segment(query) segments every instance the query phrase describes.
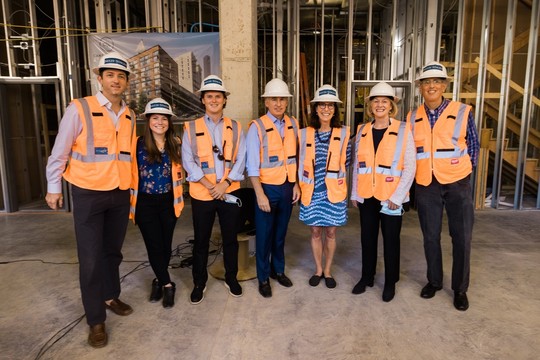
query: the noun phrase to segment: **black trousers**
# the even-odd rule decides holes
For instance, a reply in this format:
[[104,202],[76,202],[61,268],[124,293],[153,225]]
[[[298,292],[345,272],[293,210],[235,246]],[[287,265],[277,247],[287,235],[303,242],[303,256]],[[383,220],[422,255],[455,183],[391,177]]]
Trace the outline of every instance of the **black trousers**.
[[119,266],[123,258],[121,251],[126,232],[129,213],[129,190],[98,191],[83,189],[73,185],[72,189],[73,205],[73,213],[79,263],[79,275],[82,300],[87,319],[87,323],[91,326],[104,322],[106,318],[105,300],[118,298],[120,294]]
[[400,234],[402,223],[402,216],[393,216],[380,213],[381,206],[380,201],[373,197],[364,200],[364,203],[358,203],[360,215],[362,253],[362,278],[368,282],[373,281],[376,271],[379,228],[379,224],[382,231],[384,252],[385,280],[385,284],[393,284],[399,281],[400,257]]
[[223,256],[225,271],[225,279],[228,280],[236,279],[238,268],[238,243],[237,239],[238,223],[238,219],[240,212],[238,205],[219,200],[203,201],[191,198],[194,233],[193,262],[192,269],[193,281],[195,286],[205,286],[208,279],[208,274],[207,270],[209,250],[209,244],[216,213],[219,217],[219,221],[221,233],[223,249]]
[[470,260],[473,224],[474,220],[474,209],[472,201],[472,193],[470,176],[450,184],[441,184],[433,177],[432,183],[428,186],[416,185],[416,200],[419,218],[424,240],[424,248],[427,265],[427,280],[435,286],[443,286],[443,269],[441,243],[441,237],[443,214],[443,209],[446,209],[449,231],[452,241],[452,290],[459,292],[466,292],[469,286],[470,270]]
[[165,194],[147,194],[139,192],[137,199],[135,218],[137,224],[142,234],[147,251],[150,264],[158,281],[162,286],[171,282],[168,268],[171,256],[173,235],[177,219],[174,210],[173,199],[173,191]]

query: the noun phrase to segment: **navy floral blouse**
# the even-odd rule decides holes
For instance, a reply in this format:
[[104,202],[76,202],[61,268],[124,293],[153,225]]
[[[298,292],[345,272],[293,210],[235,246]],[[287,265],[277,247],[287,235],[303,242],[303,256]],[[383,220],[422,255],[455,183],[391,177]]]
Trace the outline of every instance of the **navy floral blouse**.
[[162,194],[172,191],[172,181],[171,162],[168,154],[164,151],[161,156],[161,162],[150,163],[148,159],[149,157],[144,145],[144,137],[140,136],[137,141],[137,160],[139,175],[139,192],[150,194]]

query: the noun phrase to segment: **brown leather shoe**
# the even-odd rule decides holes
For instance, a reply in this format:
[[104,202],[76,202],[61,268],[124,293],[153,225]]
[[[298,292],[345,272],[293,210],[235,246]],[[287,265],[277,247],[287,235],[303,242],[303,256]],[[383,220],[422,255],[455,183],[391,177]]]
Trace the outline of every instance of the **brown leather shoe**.
[[88,338],[88,344],[95,348],[101,348],[107,345],[108,337],[108,336],[105,329],[105,325],[106,324],[103,323],[92,326],[90,326],[90,332]]
[[134,312],[131,306],[125,303],[118,299],[113,299],[110,304],[106,304],[106,308],[110,310],[116,314],[122,316],[126,316]]

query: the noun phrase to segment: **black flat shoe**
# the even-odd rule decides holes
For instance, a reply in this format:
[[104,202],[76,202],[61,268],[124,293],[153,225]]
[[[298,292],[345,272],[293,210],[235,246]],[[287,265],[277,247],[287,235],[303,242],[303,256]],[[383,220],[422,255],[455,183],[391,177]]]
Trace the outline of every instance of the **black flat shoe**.
[[156,302],[160,300],[162,298],[163,294],[162,287],[157,279],[154,279],[152,282],[151,289],[151,293],[149,299],[150,302]]
[[323,276],[322,275],[318,275],[314,274],[309,280],[309,285],[314,287],[318,286]]
[[170,282],[172,286],[169,287],[165,286],[163,288],[163,297],[162,306],[165,308],[171,308],[174,306],[174,302],[176,287],[174,282]]
[[324,280],[325,278],[325,283],[326,287],[332,289],[336,287],[337,285],[336,281],[335,280],[332,276],[326,277],[325,275]]
[[395,284],[391,284],[387,285],[385,283],[382,296],[382,300],[385,302],[389,302],[394,298],[395,294]]
[[369,281],[363,280],[365,279],[360,279],[360,281],[356,284],[352,290],[352,293],[355,294],[361,294],[365,292],[366,290],[366,286],[373,287],[374,283],[374,281],[373,280]]

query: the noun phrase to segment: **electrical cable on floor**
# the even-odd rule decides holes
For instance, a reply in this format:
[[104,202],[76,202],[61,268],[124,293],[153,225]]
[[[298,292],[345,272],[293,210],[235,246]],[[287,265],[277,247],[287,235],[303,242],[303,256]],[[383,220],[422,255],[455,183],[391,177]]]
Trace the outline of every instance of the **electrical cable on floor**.
[[[35,359],[36,360],[40,359],[47,351],[51,349],[54,344],[55,344],[70,332],[81,322],[85,316],[84,314],[79,317],[61,329],[56,332],[40,349]],[[60,335],[59,334],[66,329],[66,331]],[[55,339],[58,334],[60,336]]]

